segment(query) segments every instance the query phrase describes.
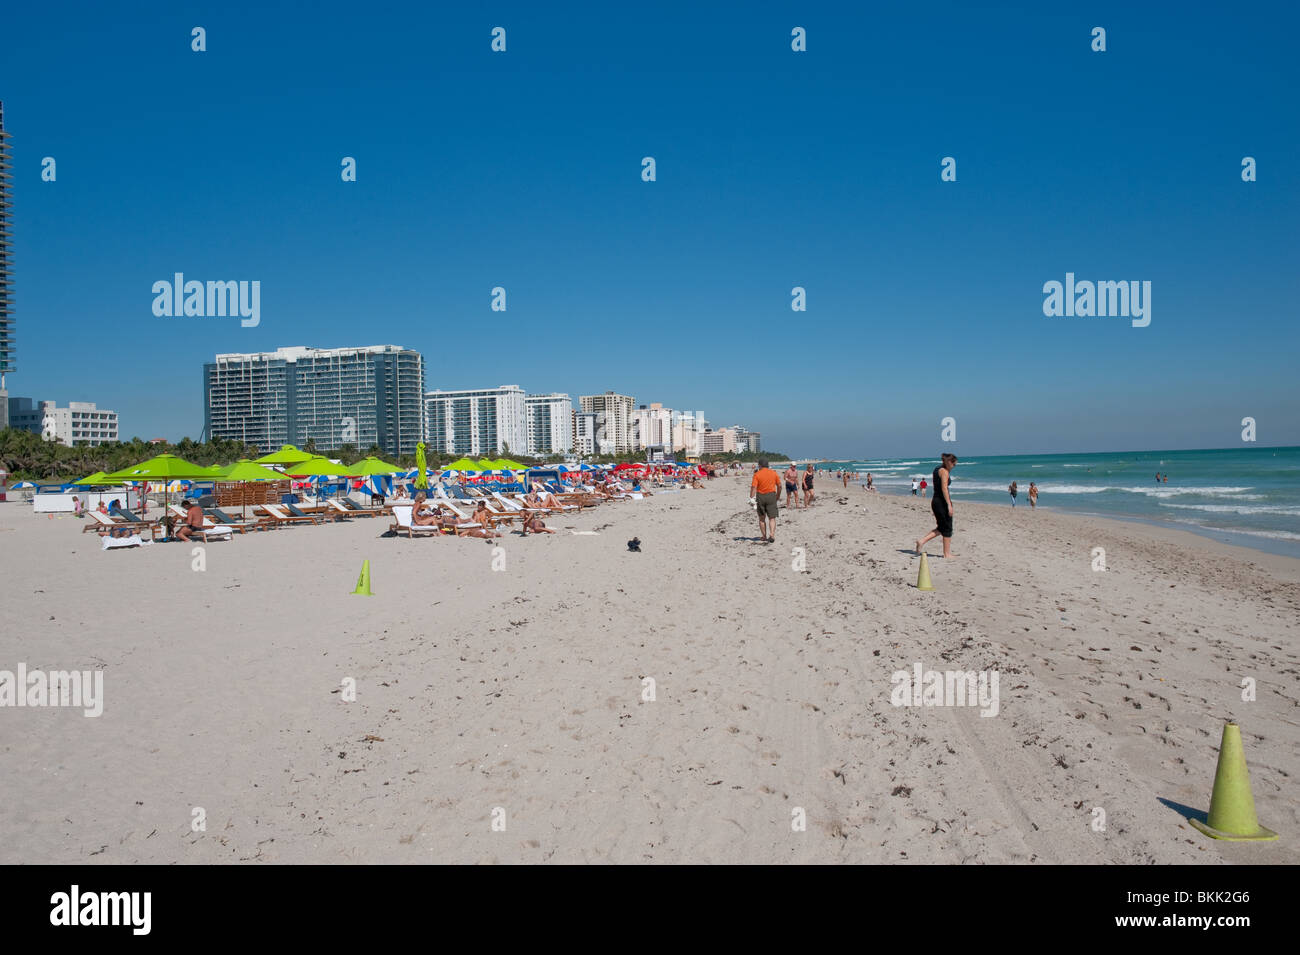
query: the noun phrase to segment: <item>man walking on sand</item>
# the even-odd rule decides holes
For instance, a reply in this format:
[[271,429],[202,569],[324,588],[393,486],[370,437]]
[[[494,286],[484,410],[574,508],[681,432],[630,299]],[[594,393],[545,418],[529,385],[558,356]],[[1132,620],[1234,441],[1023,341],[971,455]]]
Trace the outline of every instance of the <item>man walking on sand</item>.
[[[774,543],[780,495],[781,476],[769,467],[769,462],[764,458],[759,460],[758,467],[752,478],[750,497],[755,503],[759,523],[761,539],[766,543]],[[768,521],[770,521],[770,534],[768,528]]]

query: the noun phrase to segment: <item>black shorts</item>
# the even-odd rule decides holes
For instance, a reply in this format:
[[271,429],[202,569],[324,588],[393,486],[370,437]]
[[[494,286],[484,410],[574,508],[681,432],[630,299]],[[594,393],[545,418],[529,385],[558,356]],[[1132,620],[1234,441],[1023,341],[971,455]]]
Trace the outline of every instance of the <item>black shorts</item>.
[[787,481],[785,484],[786,493],[791,494],[796,493],[797,489],[796,485],[792,483]]
[[942,504],[941,500],[937,496],[932,501],[932,511],[935,517],[938,531],[943,538],[951,538],[953,535],[953,522],[952,515],[945,506],[941,506]]
[[769,493],[756,495],[756,510],[759,517],[765,517],[774,519],[778,517],[779,501],[779,492],[771,492]]

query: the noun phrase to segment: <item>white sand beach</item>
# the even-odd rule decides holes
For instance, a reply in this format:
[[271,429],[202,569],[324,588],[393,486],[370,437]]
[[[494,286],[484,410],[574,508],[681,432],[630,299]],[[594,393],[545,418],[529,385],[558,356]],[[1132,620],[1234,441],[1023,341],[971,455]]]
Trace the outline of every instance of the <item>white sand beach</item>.
[[[20,503],[0,504],[0,563],[7,589],[0,615],[0,669],[103,669],[104,711],[97,719],[71,708],[0,708],[0,863],[577,863],[1297,863],[1300,826],[1300,563],[1149,526],[967,502],[958,505],[953,562],[927,548],[936,591],[918,592],[911,542],[932,526],[927,503],[825,484],[813,509],[782,512],[775,546],[759,544],[744,476],[549,521],[559,535],[498,540],[382,538],[388,519],[288,528],[203,545],[204,570],[194,570],[193,545],[170,543],[106,552],[75,518],[41,519]],[[1207,810],[1223,721],[1241,722],[1260,822],[1284,835],[1277,843],[1216,843],[1192,828],[1178,809]],[[998,715],[967,707],[894,707],[890,676],[919,662],[927,669],[999,672]],[[371,560],[373,597],[352,595],[363,559]],[[1257,700],[1242,702],[1244,677],[1257,681]],[[1094,547],[1105,548],[1106,572],[1093,571]],[[356,702],[344,701],[344,679],[356,680]],[[655,701],[642,701],[645,677],[654,679]],[[791,829],[802,809],[807,831]]]

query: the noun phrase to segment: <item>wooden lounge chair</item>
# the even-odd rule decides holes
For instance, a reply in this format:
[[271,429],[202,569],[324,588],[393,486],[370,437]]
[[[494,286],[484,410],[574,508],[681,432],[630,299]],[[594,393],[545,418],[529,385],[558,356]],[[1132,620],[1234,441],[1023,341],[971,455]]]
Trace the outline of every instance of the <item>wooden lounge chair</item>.
[[385,512],[385,508],[369,508],[361,506],[347,497],[340,499],[330,499],[327,503],[330,509],[340,517],[375,517]]
[[271,504],[257,505],[278,525],[302,524],[306,523],[313,524],[319,523],[321,519],[312,515],[298,516],[290,514],[279,505]]

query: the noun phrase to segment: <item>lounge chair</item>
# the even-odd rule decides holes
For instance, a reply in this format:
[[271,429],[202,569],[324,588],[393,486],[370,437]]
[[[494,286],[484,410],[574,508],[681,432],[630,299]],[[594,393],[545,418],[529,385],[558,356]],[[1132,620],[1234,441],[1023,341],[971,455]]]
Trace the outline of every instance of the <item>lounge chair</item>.
[[108,516],[92,510],[87,512],[90,521],[83,528],[83,533],[87,531],[94,531],[103,536],[116,536],[126,533],[142,534],[146,529],[150,531],[150,539],[155,539],[160,525],[156,522],[130,521],[125,519],[115,520]]
[[378,516],[388,511],[388,507],[367,507],[359,504],[347,496],[339,499],[330,499],[327,504],[335,511],[349,517],[373,517]]
[[[214,540],[228,540],[232,539],[235,528],[229,525],[218,524],[205,514],[203,529],[191,531],[190,539],[197,539],[207,542]],[[174,519],[171,533],[174,540],[176,528],[188,525],[188,516],[185,511],[176,505],[168,505],[168,512]]]
[[315,524],[320,522],[320,518],[308,514],[301,516],[290,514],[279,505],[271,504],[257,505],[263,509],[277,525],[284,525],[310,523]]
[[309,512],[302,509],[294,503],[286,503],[279,506],[286,510],[293,517],[306,518],[315,523],[322,523],[326,520],[334,521],[340,519],[339,515],[332,508],[326,507]]
[[394,523],[390,525],[389,531],[396,534],[404,534],[409,537],[422,536],[437,536],[440,532],[440,527],[436,525],[415,525],[412,520],[414,504],[396,504],[393,508]]
[[457,536],[461,536],[471,530],[481,528],[481,524],[471,521],[470,516],[458,508],[452,501],[444,499],[434,499],[430,502],[455,518],[460,523],[444,525],[455,532]]
[[217,526],[227,526],[242,533],[251,530],[265,530],[275,526],[273,522],[266,520],[249,520],[233,517],[219,508],[204,508],[205,517]]

